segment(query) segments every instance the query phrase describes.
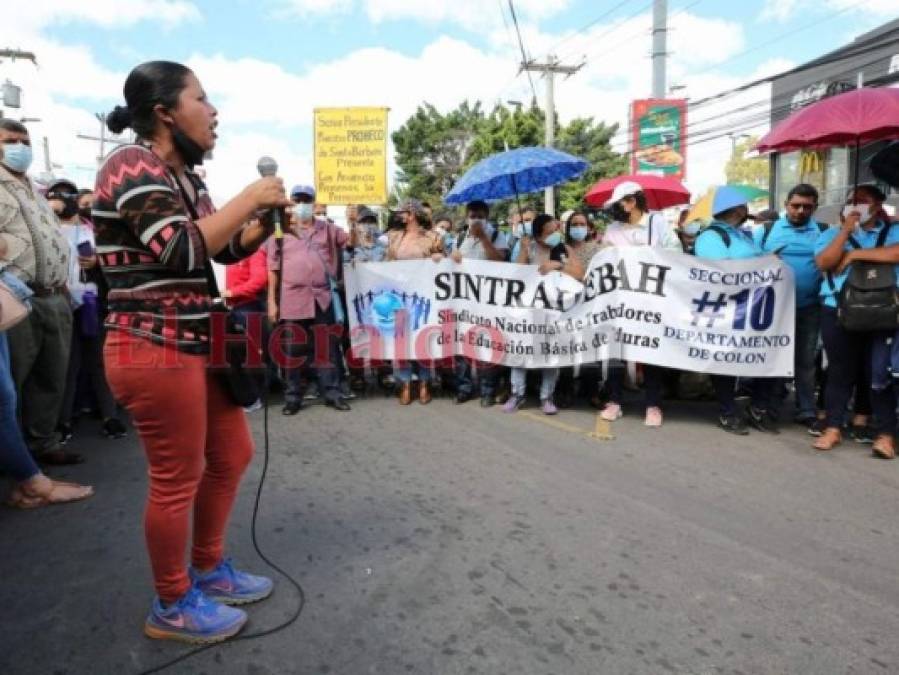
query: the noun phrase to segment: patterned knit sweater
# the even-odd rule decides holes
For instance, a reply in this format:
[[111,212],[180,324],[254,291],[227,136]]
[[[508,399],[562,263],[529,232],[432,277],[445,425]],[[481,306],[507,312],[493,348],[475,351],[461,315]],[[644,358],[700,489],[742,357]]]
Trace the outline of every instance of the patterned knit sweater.
[[[191,217],[177,179],[165,163],[149,149],[140,145],[124,145],[109,153],[98,173],[92,214],[101,266],[109,287],[107,329],[120,330],[192,353],[209,353],[209,309],[212,302],[206,271],[208,256],[203,236]],[[212,214],[214,209],[205,186],[196,174],[187,173],[197,197],[194,209],[199,219]],[[239,232],[224,250],[213,258],[224,265],[234,263],[250,254],[239,246]]]

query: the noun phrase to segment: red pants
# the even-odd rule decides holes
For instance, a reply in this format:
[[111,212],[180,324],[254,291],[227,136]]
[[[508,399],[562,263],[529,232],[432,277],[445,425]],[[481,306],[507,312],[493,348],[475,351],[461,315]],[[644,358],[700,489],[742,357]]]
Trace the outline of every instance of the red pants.
[[254,449],[244,411],[229,399],[222,385],[206,368],[207,357],[183,353],[119,331],[109,331],[104,349],[105,368],[110,387],[115,397],[130,413],[140,436],[149,464],[149,493],[145,515],[145,534],[157,592],[163,601],[172,602],[184,595],[190,586],[185,560],[193,510],[192,564],[201,570],[215,567],[223,558],[225,530],[242,474],[252,458]]

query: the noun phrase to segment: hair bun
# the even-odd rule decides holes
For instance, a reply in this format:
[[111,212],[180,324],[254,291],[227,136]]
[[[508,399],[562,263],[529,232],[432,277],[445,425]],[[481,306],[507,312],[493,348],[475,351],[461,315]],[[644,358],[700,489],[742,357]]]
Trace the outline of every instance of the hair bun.
[[132,113],[127,107],[121,106],[117,106],[106,116],[106,124],[108,129],[114,134],[120,134],[126,129],[132,127]]

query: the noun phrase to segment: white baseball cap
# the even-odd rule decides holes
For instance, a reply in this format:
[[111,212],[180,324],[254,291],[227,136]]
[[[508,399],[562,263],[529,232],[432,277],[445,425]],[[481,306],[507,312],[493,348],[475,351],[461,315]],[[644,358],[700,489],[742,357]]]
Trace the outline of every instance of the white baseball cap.
[[625,181],[618,184],[614,189],[611,198],[605,202],[604,207],[607,209],[617,202],[626,197],[631,196],[643,190],[641,185],[633,181]]

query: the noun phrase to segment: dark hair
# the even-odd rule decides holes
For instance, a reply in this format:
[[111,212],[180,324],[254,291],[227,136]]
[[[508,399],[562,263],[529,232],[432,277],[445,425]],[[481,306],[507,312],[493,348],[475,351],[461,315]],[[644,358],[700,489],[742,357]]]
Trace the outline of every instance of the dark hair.
[[793,187],[787,194],[786,201],[788,202],[795,196],[810,198],[814,200],[817,205],[819,198],[819,194],[817,189],[811,185],[804,182]]
[[547,214],[541,214],[536,216],[532,224],[532,235],[534,240],[540,240],[543,234],[543,231],[549,223],[551,223],[554,219],[553,217]]
[[631,197],[635,199],[635,205],[637,209],[644,213],[648,212],[648,208],[647,201],[644,191],[639,191],[631,195],[628,195],[624,198]]
[[882,202],[886,200],[886,195],[880,188],[873,184],[864,184],[856,186],[855,190],[850,191],[849,196],[852,197],[855,192],[862,192],[866,194],[875,201]]
[[94,194],[94,190],[90,188],[80,188],[78,191],[78,196],[81,197],[87,195]]
[[7,118],[0,118],[0,129],[13,133],[24,134],[28,135],[28,130],[25,125],[17,121]]
[[433,218],[433,223],[436,224],[445,221],[450,223],[450,225],[453,225],[453,219],[451,215],[446,213],[441,213]]
[[574,210],[569,216],[565,224],[565,230],[566,238],[569,234],[570,229],[573,219],[577,216],[583,216],[587,221],[589,228],[590,220],[588,215],[585,211],[581,210]]
[[123,88],[126,107],[117,106],[105,117],[108,129],[116,135],[128,128],[132,128],[138,136],[144,139],[151,139],[156,129],[156,119],[154,108],[157,104],[170,109],[177,107],[178,99],[185,86],[185,79],[192,71],[184,65],[168,61],[151,61],[136,66],[127,77]]
[[519,215],[523,215],[526,212],[530,211],[536,214],[537,214],[537,210],[534,206],[529,204],[525,204],[521,209]]
[[470,212],[474,210],[482,210],[486,211],[489,216],[490,210],[488,204],[482,200],[475,200],[470,202],[466,206],[466,212]]

